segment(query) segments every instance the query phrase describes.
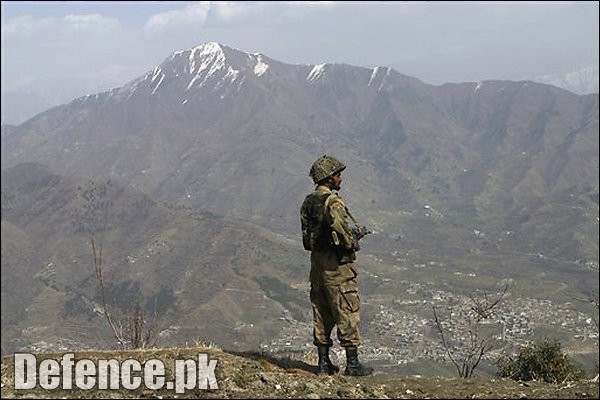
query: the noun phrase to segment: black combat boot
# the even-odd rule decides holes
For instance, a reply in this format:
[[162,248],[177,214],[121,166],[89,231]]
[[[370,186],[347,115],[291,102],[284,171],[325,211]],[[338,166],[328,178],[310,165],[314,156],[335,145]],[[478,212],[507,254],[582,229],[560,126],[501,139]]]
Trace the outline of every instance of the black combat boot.
[[329,346],[318,346],[318,362],[317,375],[333,375],[339,373],[339,367],[338,367],[332,363],[329,357]]
[[364,376],[369,375],[373,373],[373,368],[367,367],[361,364],[358,359],[358,351],[356,346],[350,346],[345,348],[346,352],[347,363],[346,368],[344,374],[351,376]]

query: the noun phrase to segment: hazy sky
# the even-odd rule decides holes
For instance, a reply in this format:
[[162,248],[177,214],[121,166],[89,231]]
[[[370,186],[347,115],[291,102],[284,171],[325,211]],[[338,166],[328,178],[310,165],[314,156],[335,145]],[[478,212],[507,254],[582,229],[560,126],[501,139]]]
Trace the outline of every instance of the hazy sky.
[[543,75],[564,73],[599,63],[599,2],[389,2],[210,2],[148,2],[2,1],[2,82],[2,122],[17,124],[51,106],[69,102],[77,97],[124,85],[159,64],[174,51],[191,48],[206,42],[216,42],[250,53],[259,52],[282,62],[297,64],[343,63],[364,67],[387,66],[431,84],[499,79],[518,80]]

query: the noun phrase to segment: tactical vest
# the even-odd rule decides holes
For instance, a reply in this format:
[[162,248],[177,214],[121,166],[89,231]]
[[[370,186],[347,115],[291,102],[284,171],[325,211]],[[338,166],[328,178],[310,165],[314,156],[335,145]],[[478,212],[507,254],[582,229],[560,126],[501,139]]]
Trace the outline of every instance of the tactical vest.
[[333,193],[322,193],[313,192],[306,197],[302,205],[300,214],[301,218],[302,238],[304,249],[310,251],[324,249],[331,247],[331,230],[329,218],[327,216],[328,200]]

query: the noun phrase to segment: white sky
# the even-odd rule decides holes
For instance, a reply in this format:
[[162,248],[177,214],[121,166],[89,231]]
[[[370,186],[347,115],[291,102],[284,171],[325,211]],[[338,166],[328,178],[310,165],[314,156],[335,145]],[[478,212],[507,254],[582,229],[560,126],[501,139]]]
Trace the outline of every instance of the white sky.
[[17,124],[51,106],[69,102],[79,96],[100,92],[123,85],[155,67],[175,51],[191,48],[206,42],[216,42],[250,53],[260,52],[279,61],[296,64],[344,63],[364,67],[389,66],[403,74],[415,77],[431,84],[499,79],[518,80],[544,75],[559,74],[598,64],[599,50],[599,7],[597,1],[559,2],[303,2],[148,2],[2,1],[2,82],[2,123]]

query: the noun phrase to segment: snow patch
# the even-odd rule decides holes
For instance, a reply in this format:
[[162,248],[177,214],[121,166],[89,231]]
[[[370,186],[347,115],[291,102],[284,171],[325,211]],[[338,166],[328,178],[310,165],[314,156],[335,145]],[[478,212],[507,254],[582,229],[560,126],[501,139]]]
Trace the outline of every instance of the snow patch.
[[313,67],[311,71],[308,75],[306,79],[310,82],[312,82],[315,80],[319,79],[324,73],[324,68],[326,64],[318,64]]
[[262,59],[261,55],[257,55],[257,62],[254,68],[254,72],[257,76],[261,76],[266,72],[269,67],[269,65],[263,62]]

